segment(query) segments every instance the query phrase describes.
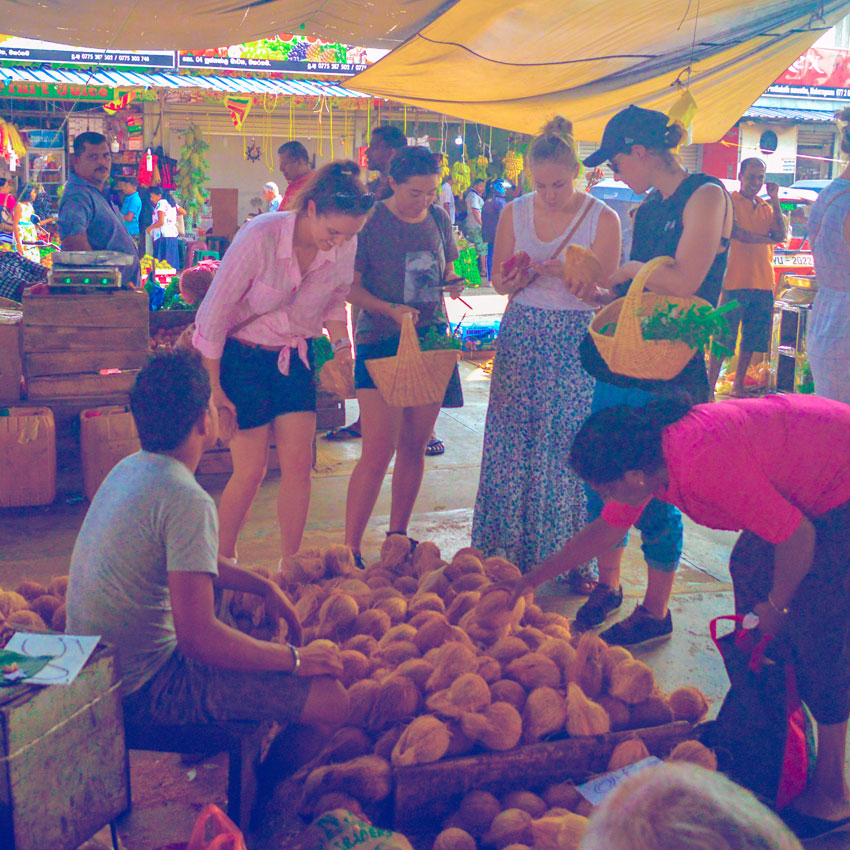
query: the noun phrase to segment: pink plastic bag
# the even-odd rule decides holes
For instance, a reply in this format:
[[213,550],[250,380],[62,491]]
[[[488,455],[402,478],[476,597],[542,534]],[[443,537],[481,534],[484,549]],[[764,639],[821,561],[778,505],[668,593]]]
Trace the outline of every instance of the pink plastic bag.
[[247,850],[243,834],[232,820],[217,806],[209,803],[200,813],[193,828],[186,850]]

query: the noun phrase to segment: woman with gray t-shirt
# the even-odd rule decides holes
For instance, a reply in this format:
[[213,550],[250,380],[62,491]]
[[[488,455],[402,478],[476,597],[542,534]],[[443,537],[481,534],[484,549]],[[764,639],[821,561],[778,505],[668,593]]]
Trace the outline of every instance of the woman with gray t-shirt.
[[[807,352],[817,395],[850,404],[850,164],[841,174],[824,188],[813,205],[809,217],[809,237],[813,253],[818,288],[807,331]],[[844,153],[850,154],[850,107],[837,114],[842,132],[841,148]]]
[[[389,534],[405,534],[422,481],[425,449],[441,406],[437,403],[403,408],[388,406],[377,390],[364,363],[368,360],[396,355],[402,321],[410,313],[421,338],[431,331],[446,334],[447,326],[443,294],[444,288],[455,298],[463,289],[463,280],[454,273],[452,262],[458,255],[447,213],[433,202],[439,190],[440,169],[427,147],[407,147],[391,162],[388,180],[394,195],[379,203],[359,237],[353,281],[348,300],[361,310],[357,323],[354,381],[359,404],[363,451],[350,479],[346,509],[346,540],[359,562],[361,541],[390,462],[395,453]],[[463,405],[457,368],[450,380],[442,406],[458,407]]]

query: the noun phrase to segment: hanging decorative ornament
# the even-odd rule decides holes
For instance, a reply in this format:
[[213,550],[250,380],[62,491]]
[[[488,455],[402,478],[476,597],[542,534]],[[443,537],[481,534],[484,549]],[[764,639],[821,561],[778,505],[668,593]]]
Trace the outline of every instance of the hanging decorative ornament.
[[245,159],[250,162],[257,162],[261,157],[261,148],[255,143],[255,139],[252,137],[250,145],[246,147],[244,155]]
[[253,98],[250,96],[229,96],[225,101],[225,106],[230,114],[233,124],[236,129],[242,129],[253,104]]

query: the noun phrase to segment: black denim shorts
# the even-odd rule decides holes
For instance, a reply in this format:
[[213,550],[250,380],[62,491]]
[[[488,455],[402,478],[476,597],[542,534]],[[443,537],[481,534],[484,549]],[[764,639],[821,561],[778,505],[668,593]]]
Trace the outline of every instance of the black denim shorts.
[[[316,412],[316,389],[312,370],[305,366],[294,347],[290,351],[289,375],[282,375],[278,365],[278,352],[253,347],[229,338],[225,345],[220,367],[221,388],[236,407],[238,427],[243,430],[270,424],[277,416],[297,412]],[[312,348],[308,346],[309,358],[312,365]]]

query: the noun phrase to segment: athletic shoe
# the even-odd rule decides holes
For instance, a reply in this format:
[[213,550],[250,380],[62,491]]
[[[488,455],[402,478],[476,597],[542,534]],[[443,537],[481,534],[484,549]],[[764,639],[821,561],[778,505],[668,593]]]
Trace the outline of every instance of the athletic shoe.
[[643,605],[639,603],[631,615],[609,628],[600,635],[606,642],[612,645],[631,646],[639,646],[658,641],[669,639],[673,629],[672,618],[669,608],[665,618],[660,620],[652,616]]
[[578,609],[575,619],[577,625],[584,629],[592,628],[600,625],[614,612],[620,609],[623,601],[622,587],[614,590],[606,585],[598,584],[584,604]]

